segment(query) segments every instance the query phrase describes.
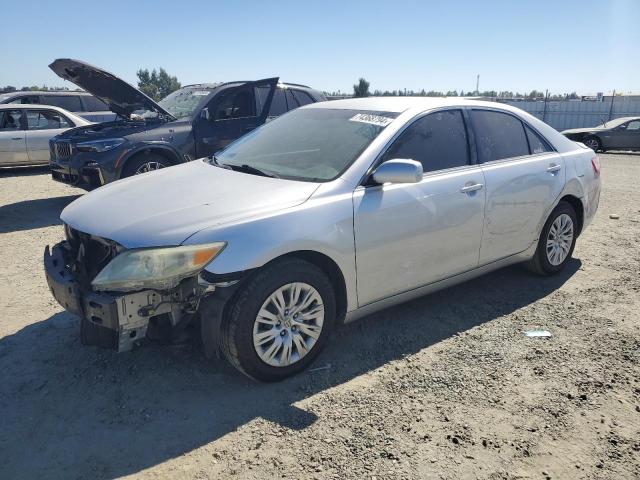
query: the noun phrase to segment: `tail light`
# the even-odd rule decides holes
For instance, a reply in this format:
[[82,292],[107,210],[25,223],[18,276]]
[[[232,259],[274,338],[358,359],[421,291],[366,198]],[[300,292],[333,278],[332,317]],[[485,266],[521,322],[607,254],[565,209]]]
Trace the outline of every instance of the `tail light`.
[[591,163],[594,174],[596,178],[600,176],[601,165],[600,164],[600,160],[598,156],[596,156],[591,159]]

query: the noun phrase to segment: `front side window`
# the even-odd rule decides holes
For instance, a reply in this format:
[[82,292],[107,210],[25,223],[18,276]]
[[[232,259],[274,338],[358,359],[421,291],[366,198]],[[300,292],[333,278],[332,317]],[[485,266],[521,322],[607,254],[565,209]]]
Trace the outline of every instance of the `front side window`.
[[43,97],[43,103],[59,107],[72,112],[78,112],[83,110],[81,105],[79,96],[45,95]]
[[20,122],[21,114],[21,110],[5,110],[0,112],[0,131],[5,131],[20,130],[21,128]]
[[485,162],[529,155],[529,148],[523,124],[520,120],[509,114],[486,110],[472,110],[471,114],[476,140],[479,162]]
[[329,181],[340,175],[380,133],[396,117],[398,113],[335,109],[297,109],[272,121],[246,135],[230,145],[215,158],[218,163],[234,167],[249,166],[282,178],[307,181]]
[[255,116],[255,109],[254,98],[251,90],[247,89],[242,89],[240,90],[236,90],[226,93],[222,93],[218,100],[218,104],[215,108],[214,117],[215,120],[224,120],[238,118],[250,117]]
[[27,124],[29,130],[43,130],[54,129],[69,128],[73,126],[64,116],[57,112],[48,110],[27,110]]
[[467,135],[461,110],[447,110],[429,114],[413,122],[394,142],[384,155],[383,160],[388,160],[396,158],[417,160],[422,163],[424,172],[429,172],[469,165],[469,153]]

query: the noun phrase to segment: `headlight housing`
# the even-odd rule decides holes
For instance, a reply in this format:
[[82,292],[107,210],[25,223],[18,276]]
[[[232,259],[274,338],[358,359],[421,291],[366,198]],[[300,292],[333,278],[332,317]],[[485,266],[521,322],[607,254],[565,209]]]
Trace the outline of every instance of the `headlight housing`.
[[196,274],[221,253],[227,242],[216,242],[207,244],[170,247],[126,250],[118,255],[105,266],[91,283],[94,289],[98,291],[129,291],[150,288],[148,289],[166,290],[175,287],[182,279]]
[[113,138],[109,139],[105,139],[92,141],[83,142],[76,144],[77,151],[90,152],[103,152],[111,150],[123,144],[126,140],[123,138]]

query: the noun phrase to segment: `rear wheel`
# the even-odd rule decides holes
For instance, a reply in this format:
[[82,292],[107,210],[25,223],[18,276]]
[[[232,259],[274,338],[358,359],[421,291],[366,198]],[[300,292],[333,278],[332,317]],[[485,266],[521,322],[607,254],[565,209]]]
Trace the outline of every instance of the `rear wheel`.
[[222,352],[231,364],[250,377],[264,381],[277,381],[300,372],[314,360],[324,346],[334,326],[336,305],[334,291],[330,281],[323,271],[311,263],[298,259],[288,259],[275,262],[253,276],[238,294],[226,310],[226,316],[223,320],[221,335]]
[[131,177],[129,176],[137,175],[167,167],[171,165],[169,161],[164,157],[160,155],[152,153],[148,153],[146,154],[141,154],[137,155],[128,161],[123,170],[122,178]]
[[575,211],[569,203],[561,201],[548,218],[542,231],[534,257],[529,261],[528,266],[530,270],[542,275],[551,275],[557,273],[562,270],[571,258],[575,246],[577,219]]
[[588,147],[597,152],[601,150],[602,150],[602,146],[601,142],[599,138],[595,136],[590,136],[586,138],[585,138],[583,143]]

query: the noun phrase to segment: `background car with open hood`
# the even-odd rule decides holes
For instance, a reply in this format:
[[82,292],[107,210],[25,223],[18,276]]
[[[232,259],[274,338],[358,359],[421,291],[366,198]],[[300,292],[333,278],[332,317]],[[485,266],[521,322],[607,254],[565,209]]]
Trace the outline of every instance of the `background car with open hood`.
[[570,139],[584,144],[596,152],[610,150],[640,150],[640,117],[625,117],[607,121],[600,125],[594,127],[565,130],[561,132],[565,136]]
[[172,93],[157,103],[139,90],[112,74],[80,61],[68,59],[58,59],[49,66],[60,77],[70,81],[99,98],[122,118],[118,120],[72,130],[51,140],[51,165],[53,179],[89,190],[118,179],[208,156],[274,117],[303,105],[326,100],[322,93],[303,85],[280,83],[277,77],[254,81],[245,81],[211,84],[199,84],[186,86]]

